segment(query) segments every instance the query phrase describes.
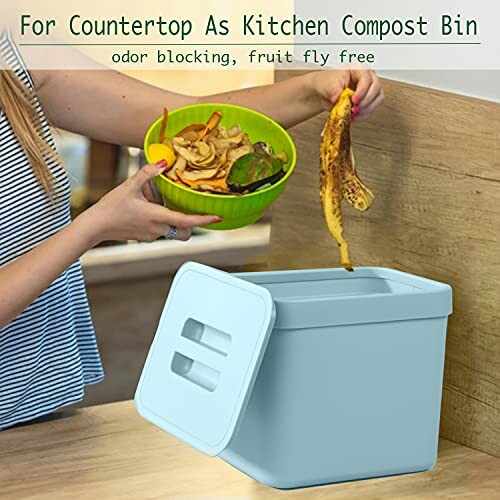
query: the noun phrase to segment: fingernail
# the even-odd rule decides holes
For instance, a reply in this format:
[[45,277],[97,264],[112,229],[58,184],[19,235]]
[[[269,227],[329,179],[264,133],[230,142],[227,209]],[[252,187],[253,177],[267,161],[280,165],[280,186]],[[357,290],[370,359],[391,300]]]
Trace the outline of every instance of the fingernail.
[[156,163],[156,166],[159,168],[165,168],[167,165],[167,161],[164,159],[160,160],[160,161]]
[[359,100],[359,97],[355,95],[352,97],[352,101],[354,104],[358,104]]
[[358,114],[359,110],[360,110],[359,106],[353,106],[352,109],[352,113],[354,114]]
[[219,223],[223,221],[223,219],[219,217],[215,217],[214,219],[215,223]]

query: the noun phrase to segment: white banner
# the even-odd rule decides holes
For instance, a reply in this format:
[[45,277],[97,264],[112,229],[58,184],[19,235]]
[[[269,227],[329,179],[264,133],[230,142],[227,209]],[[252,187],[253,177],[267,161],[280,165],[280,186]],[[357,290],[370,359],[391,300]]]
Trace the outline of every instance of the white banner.
[[182,3],[153,0],[126,3],[121,0],[74,2],[59,0],[3,0],[0,19],[10,30],[30,69],[76,69],[93,67],[96,62],[103,66],[121,70],[174,69],[256,69],[277,66],[281,68],[359,66],[369,66],[379,70],[481,70],[500,69],[498,22],[500,11],[499,3],[488,0],[452,0],[408,2],[397,0],[344,2],[319,0],[254,0],[250,2],[195,0]]

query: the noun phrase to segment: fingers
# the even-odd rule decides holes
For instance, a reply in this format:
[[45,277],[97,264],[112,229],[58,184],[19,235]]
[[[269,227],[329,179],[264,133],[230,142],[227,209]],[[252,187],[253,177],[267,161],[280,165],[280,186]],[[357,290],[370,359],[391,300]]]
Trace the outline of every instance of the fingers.
[[343,91],[349,84],[350,77],[348,71],[335,71],[331,73],[337,77],[330,80],[329,78],[329,86],[328,90],[329,98],[331,104],[335,105],[340,96]]
[[354,105],[352,109],[353,117],[356,120],[363,119],[384,101],[384,95],[382,86],[378,77],[373,71],[360,71],[355,73],[355,78],[358,78],[358,82],[355,93],[352,99]]
[[[177,231],[176,232],[175,240],[184,241],[188,241],[192,234],[192,228],[186,228],[176,227]],[[167,237],[171,229],[171,225],[162,224],[158,226],[158,231],[160,235]]]
[[147,165],[142,168],[135,174],[129,179],[130,183],[135,187],[142,191],[143,186],[155,177],[164,171],[167,165],[166,161],[163,160],[155,164],[151,164]]
[[161,194],[160,194],[153,181],[149,181],[142,186],[142,192],[144,196],[148,201],[152,203],[161,204],[162,202]]
[[356,86],[355,92],[352,98],[352,101],[355,106],[357,106],[361,104],[372,84],[374,76],[374,72],[365,70],[363,71],[353,71],[353,79]]
[[354,120],[357,121],[361,121],[367,118],[377,107],[383,103],[385,97],[382,89],[381,91],[377,96],[366,108],[362,108],[360,112],[355,116]]
[[163,210],[162,217],[167,219],[167,222],[158,222],[148,225],[148,229],[143,239],[145,241],[151,242],[161,237],[167,237],[171,230],[172,226],[175,226],[176,232],[174,239],[180,241],[188,241],[192,234],[193,227],[206,225],[221,221],[220,217],[212,216],[208,216],[188,215],[168,210],[167,208],[161,207],[157,207]]
[[168,238],[172,225],[166,224],[151,223],[144,226],[139,232],[134,239],[144,242],[153,242],[157,240],[162,237],[169,239],[174,239],[180,241],[188,241],[192,234],[192,228],[184,228],[176,227],[176,233],[174,238]]
[[154,203],[155,201],[155,196],[151,185],[151,181],[145,183],[142,187],[142,192],[144,196],[149,202]]
[[160,224],[169,225],[174,225],[178,228],[190,228],[212,224],[221,222],[223,220],[220,217],[212,215],[190,215],[170,210],[169,209],[159,205],[151,205],[150,209],[151,211],[151,216],[153,220]]
[[343,89],[342,88],[332,89],[330,96],[330,100],[331,104],[335,105],[337,102],[341,94]]
[[382,91],[382,87],[379,78],[375,75],[370,86],[362,100],[357,105],[362,109],[366,108],[379,96]]

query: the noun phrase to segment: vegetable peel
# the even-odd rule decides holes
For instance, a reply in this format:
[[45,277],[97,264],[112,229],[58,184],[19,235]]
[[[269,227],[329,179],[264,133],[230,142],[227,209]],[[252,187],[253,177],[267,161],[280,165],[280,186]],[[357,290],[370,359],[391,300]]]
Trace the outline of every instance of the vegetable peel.
[[[285,174],[285,164],[289,162],[286,154],[274,155],[271,146],[264,142],[252,143],[247,133],[237,124],[227,128],[219,124],[222,115],[220,111],[214,111],[205,124],[195,123],[187,126],[170,138],[165,136],[168,112],[165,107],[161,124],[159,142],[148,145],[148,159],[154,161],[167,160],[167,168],[162,175],[171,182],[192,189],[220,194],[245,194],[268,184],[273,184]],[[246,156],[258,155],[258,145],[264,146],[265,159],[260,158],[258,162],[243,162],[233,171],[233,167],[238,161]],[[229,185],[228,179],[232,171],[235,182]]]

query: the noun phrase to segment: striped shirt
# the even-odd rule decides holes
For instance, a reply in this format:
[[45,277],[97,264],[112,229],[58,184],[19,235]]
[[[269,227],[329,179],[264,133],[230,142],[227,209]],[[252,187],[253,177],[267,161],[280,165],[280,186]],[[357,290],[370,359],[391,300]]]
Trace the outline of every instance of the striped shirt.
[[[104,378],[89,310],[80,263],[76,262],[66,270],[30,305],[14,320],[0,331],[0,429],[47,414],[60,407],[82,400],[85,385],[98,382]],[[47,164],[55,180],[55,200],[49,200],[38,183],[27,159],[4,113],[0,108],[0,268],[26,253],[71,222],[69,206],[70,190],[69,180],[63,168],[53,161]],[[0,31],[0,56],[24,84],[33,89],[33,82],[10,36]],[[37,101],[36,109],[41,119],[43,136],[51,146],[55,146],[41,107]]]

